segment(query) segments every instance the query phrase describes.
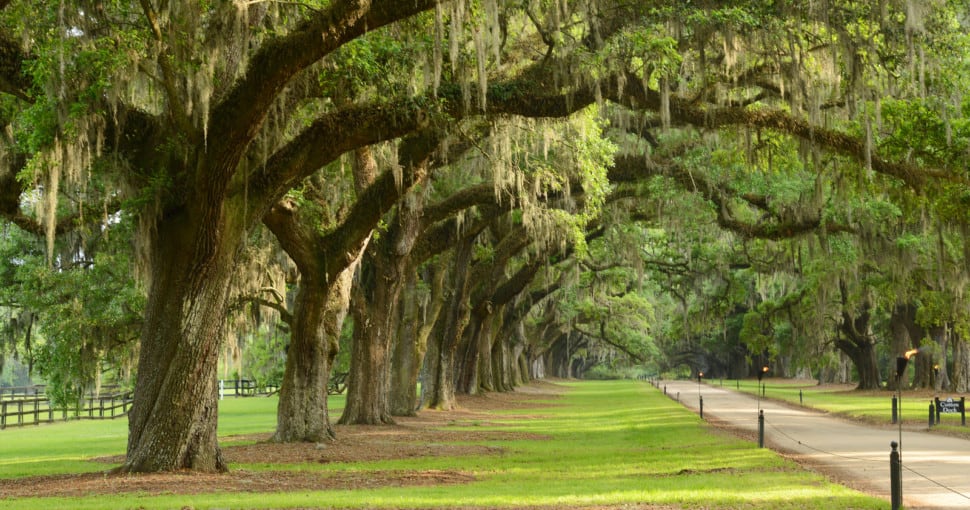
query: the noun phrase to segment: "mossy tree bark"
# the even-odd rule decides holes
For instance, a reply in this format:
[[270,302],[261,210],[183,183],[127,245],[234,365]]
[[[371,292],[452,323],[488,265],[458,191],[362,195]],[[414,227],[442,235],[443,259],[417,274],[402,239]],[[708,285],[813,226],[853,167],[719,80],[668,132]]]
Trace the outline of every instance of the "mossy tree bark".
[[467,287],[474,243],[474,238],[468,237],[461,241],[454,249],[451,262],[450,275],[447,293],[449,297],[439,319],[439,323],[431,340],[433,347],[428,350],[434,356],[427,360],[429,376],[427,380],[429,387],[426,392],[427,407],[434,409],[449,410],[456,406],[456,399],[455,395],[457,354],[458,344],[468,320],[470,309],[468,304]]
[[[148,229],[152,275],[140,355],[134,407],[130,419],[127,457],[122,472],[179,470],[221,471],[227,468],[216,442],[216,364],[227,311],[227,296],[234,262],[244,236],[286,192],[300,180],[348,150],[415,131],[425,115],[415,109],[391,113],[381,107],[356,106],[323,115],[249,174],[243,174],[240,163],[279,94],[297,73],[365,32],[433,7],[433,2],[421,0],[372,7],[368,4],[342,3],[317,12],[296,30],[264,44],[251,58],[248,71],[225,92],[210,113],[208,126],[185,132],[186,119],[177,114],[153,120],[160,126],[172,121],[172,129],[148,128],[137,132],[140,143],[133,155],[142,159],[138,168],[158,169],[159,150],[175,146],[167,161],[189,162],[168,167],[171,182],[161,200],[161,210]],[[177,88],[168,89],[173,105],[178,103]],[[158,21],[149,14],[151,24]]]
[[[354,334],[346,404],[339,422],[343,424],[376,424],[393,423],[390,401],[391,360],[394,347],[394,339],[399,327],[399,297],[407,275],[415,271],[411,252],[420,233],[423,203],[416,199],[400,201],[387,232],[369,244],[361,262],[360,275],[352,296],[351,309],[354,319]],[[443,133],[429,131],[418,134],[403,141],[399,150],[399,160],[402,164],[404,185],[393,187],[395,201],[413,186],[425,180],[429,166],[443,138]],[[387,207],[379,209],[382,214],[391,209],[390,202]],[[393,192],[389,190],[382,197],[387,198]]]
[[[394,202],[402,188],[390,185],[393,178],[390,171],[377,181],[377,165],[369,148],[355,149],[354,178],[356,191],[367,207],[358,202],[334,229],[325,234],[319,232],[317,216],[312,213],[306,214],[290,200],[284,200],[273,207],[263,220],[298,267],[301,277],[291,321],[290,339],[278,406],[277,425],[273,440],[281,442],[317,442],[335,438],[327,407],[328,383],[333,362],[337,354],[341,327],[348,310],[353,276],[370,236],[380,217]],[[409,185],[415,181],[408,177],[401,185]]]
[[403,308],[399,327],[401,332],[395,346],[392,362],[391,393],[390,397],[391,413],[395,416],[414,416],[420,404],[417,386],[420,372],[427,350],[428,339],[434,324],[443,306],[443,292],[445,271],[435,267],[427,267],[422,271],[425,275],[422,279],[430,288],[430,295],[420,299],[415,295],[418,275],[414,272],[409,273],[403,300]]
[[298,441],[319,442],[335,437],[329,421],[327,406],[327,387],[332,359],[325,331],[323,317],[328,299],[325,287],[317,286],[313,280],[304,276],[295,301],[285,368],[281,384],[277,415],[277,428],[272,440],[282,442],[294,442]]
[[959,393],[965,393],[970,390],[970,344],[965,338],[957,337],[952,340],[953,362],[953,366],[950,390]]
[[868,303],[863,303],[858,314],[852,314],[847,308],[847,287],[844,281],[839,283],[843,302],[842,320],[839,325],[840,334],[835,343],[836,347],[847,355],[852,361],[857,371],[859,379],[857,389],[864,390],[880,389],[880,376],[877,363],[876,350],[876,342],[871,333],[870,316],[870,308]]
[[[129,417],[128,455],[121,470],[138,472],[189,469],[204,471],[223,471],[227,467],[218,447],[216,433],[217,412],[216,363],[224,327],[228,286],[232,273],[232,262],[241,231],[234,236],[217,236],[192,215],[183,213],[159,225],[159,237],[171,241],[167,243],[153,243],[152,262],[152,285],[146,310],[133,407]],[[203,206],[197,215],[214,214]]]
[[371,243],[363,258],[358,283],[353,292],[351,309],[354,319],[353,341],[345,407],[340,419],[340,424],[369,424],[373,425],[394,423],[390,403],[391,357],[394,346],[394,338],[398,330],[399,298],[408,268],[406,253],[400,253],[395,249],[398,245],[406,250],[405,245],[394,242],[401,240],[389,235]]

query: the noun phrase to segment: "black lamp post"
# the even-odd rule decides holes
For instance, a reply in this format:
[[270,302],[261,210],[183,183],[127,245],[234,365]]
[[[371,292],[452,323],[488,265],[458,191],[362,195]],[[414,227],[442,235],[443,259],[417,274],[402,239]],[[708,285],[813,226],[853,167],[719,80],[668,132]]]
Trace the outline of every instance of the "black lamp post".
[[769,367],[765,365],[758,371],[757,376],[759,388],[757,388],[758,394],[758,444],[759,448],[764,448],[764,413],[760,405],[762,396],[764,392],[763,390],[762,381],[764,376],[768,371]]
[[918,349],[913,349],[904,353],[903,355],[896,358],[897,399],[899,406],[898,418],[899,430],[899,441],[898,441],[900,456],[901,458],[902,446],[902,410],[901,393],[902,381],[909,359],[918,353]]
[[699,371],[697,375],[698,388],[699,406],[699,415],[702,420],[704,416],[704,409],[703,398],[701,394],[701,383],[704,373]]
[[764,375],[768,372],[769,368],[766,364],[759,370],[757,374],[758,386],[756,390],[758,397],[758,408],[760,412],[760,408],[761,410],[760,403],[761,399],[764,393],[762,382]]
[[[892,489],[894,502],[898,501],[901,505],[902,497],[902,478],[901,474],[902,466],[902,412],[901,393],[902,381],[909,359],[914,355],[918,354],[918,350],[913,349],[904,353],[903,355],[896,358],[896,374],[897,384],[896,384],[898,407],[898,448],[897,459],[899,472],[895,473],[897,480]],[[900,507],[894,505],[893,510]]]

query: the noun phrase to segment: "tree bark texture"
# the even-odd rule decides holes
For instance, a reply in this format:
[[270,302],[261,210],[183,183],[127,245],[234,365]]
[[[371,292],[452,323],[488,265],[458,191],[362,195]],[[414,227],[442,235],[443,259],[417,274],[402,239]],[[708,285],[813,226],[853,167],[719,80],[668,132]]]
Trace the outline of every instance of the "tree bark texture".
[[[400,328],[409,332],[413,338],[402,333],[396,346],[393,361],[391,395],[391,411],[394,416],[410,416],[415,414],[421,404],[421,398],[417,390],[419,376],[427,353],[429,336],[443,306],[444,270],[430,267],[425,272],[424,279],[430,286],[430,295],[420,303],[414,296],[414,290],[408,291],[409,296],[403,299],[405,309],[409,310],[413,309],[413,314],[403,314]],[[414,306],[408,305],[412,301]]]
[[430,385],[427,395],[429,408],[449,410],[456,406],[455,394],[458,344],[467,325],[470,312],[468,304],[467,288],[474,238],[465,238],[455,248],[452,261],[450,296],[442,314],[439,318],[442,325],[430,342],[435,344],[434,349],[435,357],[428,360]]
[[284,375],[281,385],[277,416],[277,428],[272,440],[280,442],[318,442],[332,439],[334,434],[329,422],[326,388],[330,373],[330,346],[324,330],[324,316],[327,299],[327,288],[317,285],[311,280],[303,279],[296,297]]
[[856,316],[848,309],[848,287],[844,280],[839,282],[843,309],[841,313],[841,320],[838,326],[838,334],[834,345],[849,357],[855,367],[859,379],[858,390],[872,390],[880,388],[880,375],[877,363],[875,346],[876,342],[871,333],[870,314],[871,305],[864,300]]
[[934,355],[933,365],[928,369],[932,371],[931,387],[938,391],[950,389],[951,384],[949,373],[947,359],[950,344],[953,340],[953,331],[948,327],[942,327],[939,336],[934,334],[933,337],[937,340],[938,347],[935,352],[939,354]]
[[457,394],[471,395],[479,393],[479,366],[481,362],[481,345],[483,338],[486,317],[479,317],[473,312],[469,314],[468,323],[462,332],[462,336],[458,344],[456,360],[456,390]]
[[[889,324],[891,333],[890,352],[892,360],[914,347],[919,347],[923,334],[922,329],[915,323],[916,313],[916,306],[908,304],[897,304],[892,311]],[[897,381],[894,373],[888,375],[888,388],[894,392],[897,388]],[[895,364],[889,369],[895,371]]]
[[501,385],[495,385],[496,376],[495,369],[497,368],[493,361],[494,346],[500,327],[495,326],[496,320],[504,315],[504,307],[500,307],[484,319],[479,331],[479,338],[477,343],[478,355],[477,377],[478,381],[476,386],[481,390],[485,392],[491,392],[501,388]]
[[862,390],[870,390],[879,389],[880,385],[880,376],[878,368],[875,346],[874,342],[867,338],[857,338],[851,339],[845,338],[841,338],[836,341],[836,346],[850,358],[857,372],[859,379],[857,389]]
[[[354,329],[345,408],[339,420],[340,424],[365,424],[374,425],[395,423],[391,416],[389,399],[390,365],[393,337],[397,330],[394,316],[398,313],[397,304],[401,283],[398,270],[393,263],[385,258],[380,262],[375,261],[374,257],[365,255],[361,269],[363,275],[352,296],[351,310],[354,320]],[[373,244],[384,244],[381,239]]]
[[965,338],[957,337],[952,340],[953,360],[953,367],[951,381],[951,390],[960,393],[965,393],[970,391],[970,345]]
[[401,317],[397,324],[398,328],[397,340],[395,343],[391,365],[390,406],[392,416],[412,416],[416,414],[417,406],[417,377],[424,351],[424,346],[418,346],[420,323],[417,290],[417,272],[410,271],[405,277],[406,282],[402,291],[402,298],[399,306]]
[[359,282],[354,290],[351,307],[354,318],[354,333],[346,405],[339,424],[377,424],[392,423],[390,400],[391,359],[400,316],[399,299],[405,276],[409,271],[410,257],[418,232],[422,204],[418,200],[401,202],[391,229],[378,239],[371,242],[361,263]]
[[217,444],[217,359],[223,338],[229,286],[234,258],[242,230],[215,232],[188,213],[158,225],[157,237],[152,244],[151,281],[143,329],[133,407],[129,416],[129,434],[126,461],[119,469],[124,472],[149,472],[188,469],[206,472],[224,471],[228,467]]

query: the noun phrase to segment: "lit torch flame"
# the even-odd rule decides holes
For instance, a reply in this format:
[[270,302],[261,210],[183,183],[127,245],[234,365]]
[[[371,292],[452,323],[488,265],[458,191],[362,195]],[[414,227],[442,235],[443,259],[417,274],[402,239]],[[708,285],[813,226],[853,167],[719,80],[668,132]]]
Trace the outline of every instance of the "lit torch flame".
[[918,349],[913,349],[904,353],[904,355],[905,359],[909,360],[912,356],[917,354],[918,353]]

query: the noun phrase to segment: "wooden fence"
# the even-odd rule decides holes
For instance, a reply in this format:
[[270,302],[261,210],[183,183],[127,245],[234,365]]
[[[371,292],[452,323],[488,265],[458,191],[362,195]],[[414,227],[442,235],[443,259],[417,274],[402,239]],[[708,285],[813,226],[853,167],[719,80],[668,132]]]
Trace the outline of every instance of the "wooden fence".
[[36,425],[40,424],[75,419],[111,419],[127,415],[133,401],[133,392],[127,392],[84,397],[78,407],[68,406],[55,406],[44,394],[42,390],[33,393],[27,392],[10,392],[11,388],[4,388],[4,393],[0,393],[0,430],[10,426]]
[[219,398],[228,397],[269,396],[275,394],[279,391],[279,384],[273,383],[260,383],[254,380],[240,379],[233,380],[219,380]]
[[[23,387],[0,387],[0,430],[10,426],[20,426],[76,419],[111,419],[127,415],[133,403],[133,391],[126,391],[116,386],[104,386],[101,390],[113,392],[96,396],[90,395],[82,399],[80,407],[71,407],[55,406],[46,395],[46,388],[42,385]],[[262,395],[273,395],[279,391],[279,385],[271,383],[260,384],[252,380],[220,380],[220,397],[242,397]],[[343,386],[345,376],[338,381]]]

